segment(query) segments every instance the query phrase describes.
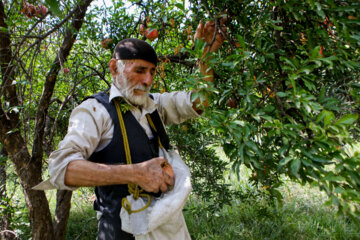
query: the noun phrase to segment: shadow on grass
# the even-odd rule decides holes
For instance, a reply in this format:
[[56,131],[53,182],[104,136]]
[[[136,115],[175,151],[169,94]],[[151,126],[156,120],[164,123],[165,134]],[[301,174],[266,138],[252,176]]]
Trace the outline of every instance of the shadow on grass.
[[89,206],[84,206],[80,209],[72,209],[70,213],[69,220],[67,225],[66,240],[95,240],[97,236],[97,224],[96,213],[93,209],[91,205],[87,205]]

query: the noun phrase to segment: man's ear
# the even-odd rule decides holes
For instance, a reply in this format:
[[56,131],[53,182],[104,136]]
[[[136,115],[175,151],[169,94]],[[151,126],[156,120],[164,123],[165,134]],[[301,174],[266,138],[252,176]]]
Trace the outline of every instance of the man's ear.
[[111,73],[113,75],[117,74],[117,60],[113,58],[109,61],[110,74]]

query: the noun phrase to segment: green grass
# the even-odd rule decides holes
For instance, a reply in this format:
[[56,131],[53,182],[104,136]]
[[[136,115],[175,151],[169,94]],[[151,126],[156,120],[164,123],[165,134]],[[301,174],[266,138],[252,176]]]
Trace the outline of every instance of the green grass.
[[[340,217],[336,215],[336,211],[331,207],[327,207],[322,204],[326,201],[326,196],[319,191],[308,186],[301,186],[292,182],[288,182],[286,186],[281,189],[284,198],[284,202],[281,206],[269,199],[264,195],[255,193],[255,187],[247,186],[248,194],[232,201],[232,205],[226,206],[214,212],[207,211],[208,204],[214,204],[210,200],[203,202],[192,195],[188,201],[184,210],[185,217],[192,239],[201,240],[223,240],[228,239],[235,240],[240,239],[244,240],[251,239],[258,240],[262,239],[285,240],[326,239],[343,240],[360,239],[360,227],[346,217]],[[78,239],[85,240],[96,238],[97,223],[91,202],[89,200],[92,194],[90,191],[76,191],[73,196],[72,207],[67,232],[67,239],[70,240]]]
[[91,204],[87,204],[86,206],[82,206],[82,208],[80,209],[72,209],[67,227],[66,239],[69,240],[78,240],[82,239],[85,240],[93,239],[95,240],[97,235],[97,224],[96,215],[93,209],[92,208]]
[[[304,186],[287,180],[285,184],[279,189],[284,199],[281,205],[275,200],[270,199],[259,189],[250,183],[249,179],[252,174],[251,170],[242,165],[239,170],[239,180],[232,172],[227,172],[225,176],[227,183],[231,185],[232,189],[238,191],[240,194],[231,204],[220,209],[214,213],[207,210],[207,205],[212,205],[216,204],[209,199],[205,202],[200,200],[195,196],[191,196],[186,205],[184,213],[185,217],[192,239],[201,240],[220,240],[229,239],[233,240],[242,239],[249,240],[272,239],[277,240],[328,239],[341,240],[360,239],[360,227],[350,219],[346,217],[337,216],[336,209],[324,205],[327,199],[326,194],[308,185]],[[222,152],[218,151],[222,158],[225,158]]]
[[[334,209],[322,206],[322,195],[317,191],[308,187],[304,187],[291,183],[292,189],[291,194],[282,191],[285,196],[284,204],[280,206],[274,202],[259,195],[244,199],[234,200],[230,206],[226,206],[214,214],[209,213],[201,210],[204,204],[194,197],[191,198],[187,205],[188,211],[185,211],[185,218],[190,232],[193,239],[215,239],[219,240],[226,239],[281,239],[285,240],[316,239],[360,239],[360,228],[349,219],[342,217],[337,217]],[[297,195],[293,192],[300,193]],[[306,195],[302,195],[305,191]],[[316,192],[319,194],[317,197]]]
[[93,194],[93,189],[89,188],[81,188],[78,190],[73,192],[72,204],[71,205],[71,210],[67,227],[67,231],[66,238],[68,240],[83,240],[96,239],[97,233],[97,226],[96,213],[93,209],[93,204],[91,200],[90,200]]
[[[232,173],[226,176],[233,189],[241,192],[230,204],[219,209],[213,210],[217,203],[210,199],[202,201],[192,194],[185,207],[184,213],[190,234],[194,240],[225,240],[250,239],[259,240],[264,239],[285,240],[320,239],[353,240],[360,239],[360,227],[349,218],[337,216],[334,207],[323,206],[327,199],[326,195],[318,190],[309,186],[304,186],[288,181],[280,190],[284,198],[282,206],[271,200],[248,181],[251,171],[242,167],[239,172],[242,177],[239,181]],[[92,203],[90,199],[93,194],[90,188],[81,188],[73,193],[71,212],[67,228],[67,240],[83,240],[96,239],[97,229],[96,215],[92,208]],[[22,239],[31,239],[27,217],[27,212],[19,186],[12,195],[13,215],[15,229]],[[48,191],[47,196],[49,200],[51,211],[54,212],[56,195],[56,191]]]

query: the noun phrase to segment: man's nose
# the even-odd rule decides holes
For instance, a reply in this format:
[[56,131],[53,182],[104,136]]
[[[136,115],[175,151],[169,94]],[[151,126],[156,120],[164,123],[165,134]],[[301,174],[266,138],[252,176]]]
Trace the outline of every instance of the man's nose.
[[147,73],[143,80],[143,84],[148,85],[146,86],[151,86],[153,81],[153,76],[150,72],[148,73]]

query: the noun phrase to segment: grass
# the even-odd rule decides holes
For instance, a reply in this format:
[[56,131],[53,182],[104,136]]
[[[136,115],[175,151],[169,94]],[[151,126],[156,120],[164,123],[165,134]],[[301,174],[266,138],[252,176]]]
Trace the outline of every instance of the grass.
[[[200,209],[197,211],[185,211],[185,217],[188,227],[193,239],[212,239],[216,240],[225,239],[282,239],[286,240],[315,239],[360,239],[360,231],[359,227],[348,219],[343,217],[337,217],[333,209],[325,207],[320,204],[315,204],[302,196],[287,198],[281,207],[267,199],[259,197],[255,199],[251,198],[234,200],[230,206],[226,206],[214,214],[206,213],[201,211],[203,203],[199,202],[195,197],[191,198],[186,207],[190,209]],[[301,186],[297,186],[302,190]]]
[[93,194],[93,190],[90,188],[81,188],[78,190],[73,192],[72,204],[71,205],[71,210],[67,227],[67,231],[66,238],[68,240],[82,240],[96,239],[97,233],[97,226],[96,213],[93,209],[92,201],[90,200]]
[[[214,212],[208,211],[207,205],[214,204],[211,200],[204,202],[199,200],[196,196],[192,195],[185,206],[184,213],[185,217],[192,239],[201,240],[222,240],[226,239],[235,240],[239,239],[252,240],[268,239],[279,240],[303,240],[307,239],[311,240],[315,239],[322,240],[328,239],[345,240],[360,239],[360,227],[346,217],[337,216],[335,209],[322,205],[326,200],[326,196],[320,191],[309,186],[303,186],[289,181],[285,186],[280,189],[284,197],[284,201],[282,205],[269,199],[264,195],[257,193],[255,187],[250,184],[243,179],[239,183],[233,179],[230,181],[235,181],[233,186],[245,188],[246,194],[232,201],[231,205],[225,206]],[[96,238],[97,221],[89,199],[92,195],[91,191],[80,190],[74,193],[73,202],[67,232],[67,240],[81,239],[84,240]],[[248,171],[243,169],[240,171]]]
[[[246,240],[276,239],[283,240],[321,239],[352,240],[360,239],[360,227],[349,218],[337,216],[334,208],[325,206],[324,203],[327,199],[325,194],[309,186],[302,186],[296,183],[288,181],[280,190],[284,198],[282,206],[271,200],[248,181],[247,179],[251,174],[250,170],[241,167],[240,172],[241,179],[239,180],[231,174],[227,174],[228,183],[236,190],[241,190],[241,194],[234,199],[230,204],[211,212],[209,206],[214,206],[218,204],[211,199],[202,201],[192,194],[185,207],[184,213],[190,234],[194,240],[235,240],[239,239]],[[96,215],[92,208],[90,199],[93,194],[91,188],[81,188],[73,193],[72,205],[67,230],[67,240],[83,240],[96,239],[97,229]],[[31,239],[30,235],[26,209],[20,188],[16,188],[16,194],[12,195],[14,225],[21,239]],[[47,196],[49,200],[51,211],[54,212],[56,195],[56,191],[48,191]]]

